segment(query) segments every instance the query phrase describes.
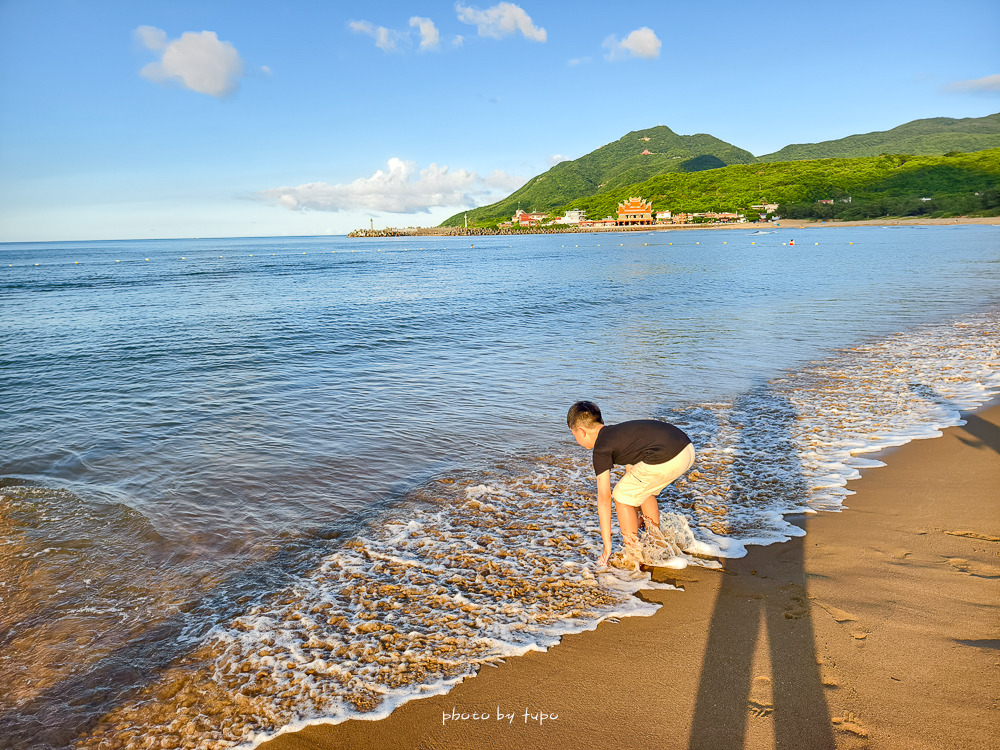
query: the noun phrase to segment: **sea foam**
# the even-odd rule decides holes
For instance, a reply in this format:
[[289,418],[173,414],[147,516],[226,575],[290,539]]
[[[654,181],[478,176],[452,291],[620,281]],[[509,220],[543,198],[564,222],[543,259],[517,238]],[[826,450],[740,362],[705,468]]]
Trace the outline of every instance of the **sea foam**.
[[[316,722],[340,722],[352,717],[381,718],[407,700],[445,691],[480,668],[532,650],[547,650],[566,634],[595,628],[601,621],[652,614],[657,608],[632,594],[658,585],[640,566],[599,568],[595,561],[601,549],[588,456],[578,450],[512,461],[486,474],[442,476],[413,493],[406,504],[376,519],[288,587],[218,628],[132,702],[105,716],[79,747],[246,748],[276,734]],[[840,510],[850,493],[846,483],[882,463],[864,454],[939,434],[942,428],[962,423],[960,411],[976,407],[1000,391],[998,310],[991,310],[847,349],[761,385],[732,402],[691,405],[659,414],[683,427],[693,437],[698,455],[694,469],[661,494],[661,532],[675,549],[668,553],[647,543],[643,551],[664,567],[714,564],[705,557],[739,557],[748,545],[778,542],[805,533],[786,518],[790,514]]]

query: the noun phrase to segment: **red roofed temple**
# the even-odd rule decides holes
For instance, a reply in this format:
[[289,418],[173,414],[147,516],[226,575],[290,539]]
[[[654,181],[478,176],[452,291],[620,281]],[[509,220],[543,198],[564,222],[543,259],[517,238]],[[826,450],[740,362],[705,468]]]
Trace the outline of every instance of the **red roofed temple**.
[[621,226],[640,225],[653,225],[652,207],[651,202],[644,201],[642,198],[632,197],[625,202],[618,205],[618,216],[617,225]]

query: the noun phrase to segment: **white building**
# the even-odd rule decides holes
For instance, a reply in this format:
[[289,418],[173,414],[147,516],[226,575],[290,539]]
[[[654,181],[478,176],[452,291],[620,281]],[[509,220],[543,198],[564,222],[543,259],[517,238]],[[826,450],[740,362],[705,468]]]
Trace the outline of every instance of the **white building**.
[[554,223],[558,223],[568,225],[579,225],[581,221],[586,218],[586,212],[579,209],[575,209],[571,210],[567,210],[561,218],[557,219]]

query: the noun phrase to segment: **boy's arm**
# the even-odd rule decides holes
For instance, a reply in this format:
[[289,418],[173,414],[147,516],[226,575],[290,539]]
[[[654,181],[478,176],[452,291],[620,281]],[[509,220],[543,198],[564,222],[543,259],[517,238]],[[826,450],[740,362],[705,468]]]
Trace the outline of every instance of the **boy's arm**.
[[611,554],[612,546],[611,519],[613,502],[611,493],[610,470],[606,470],[597,476],[597,504],[603,547],[603,553],[599,561],[599,565],[606,565]]

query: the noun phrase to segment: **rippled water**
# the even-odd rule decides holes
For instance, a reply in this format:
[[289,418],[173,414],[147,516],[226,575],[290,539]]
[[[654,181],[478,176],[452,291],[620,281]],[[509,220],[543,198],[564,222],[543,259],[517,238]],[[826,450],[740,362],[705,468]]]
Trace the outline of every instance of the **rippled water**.
[[[586,458],[565,430],[564,411],[577,398],[596,399],[611,422],[653,414],[683,424],[700,448],[696,472],[666,492],[661,506],[687,552],[739,554],[744,546],[797,534],[781,513],[838,507],[846,479],[867,464],[857,453],[929,434],[997,390],[1000,229],[992,227],[830,229],[758,235],[743,230],[504,238],[357,240],[327,238],[0,245],[0,524],[0,680],[10,688],[0,700],[0,729],[16,747],[89,745],[152,736],[178,747],[227,747],[312,719],[388,710],[402,699],[440,689],[490,660],[548,645],[605,617],[647,611],[629,592],[650,583],[635,571],[600,572],[593,565],[598,539]],[[678,553],[672,565],[705,561]]]

